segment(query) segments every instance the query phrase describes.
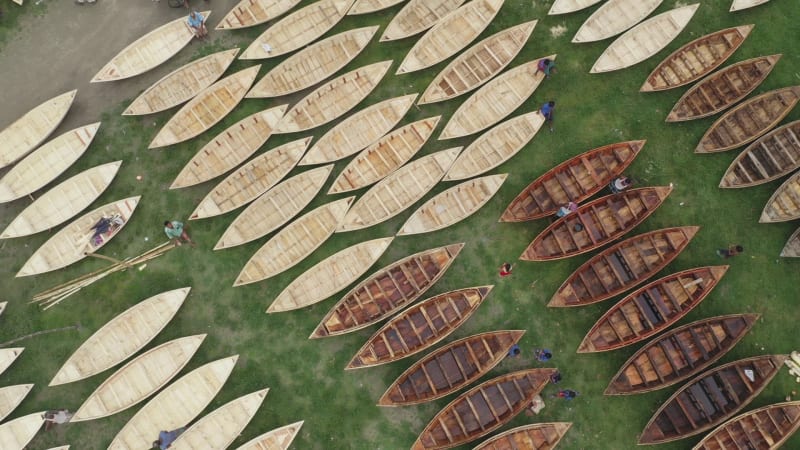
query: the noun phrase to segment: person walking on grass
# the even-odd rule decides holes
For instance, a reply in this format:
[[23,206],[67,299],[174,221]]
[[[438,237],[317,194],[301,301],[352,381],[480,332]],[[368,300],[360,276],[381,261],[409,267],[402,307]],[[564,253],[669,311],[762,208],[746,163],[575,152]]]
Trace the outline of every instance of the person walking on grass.
[[549,125],[549,129],[552,133],[554,130],[553,121],[554,117],[555,101],[548,101],[542,105],[539,111],[545,119],[545,123]]
[[195,246],[195,242],[192,240],[184,229],[184,225],[182,222],[173,220],[174,221],[164,221],[164,231],[167,236],[169,240],[174,240],[176,246],[180,246],[182,242],[188,243],[193,247]]

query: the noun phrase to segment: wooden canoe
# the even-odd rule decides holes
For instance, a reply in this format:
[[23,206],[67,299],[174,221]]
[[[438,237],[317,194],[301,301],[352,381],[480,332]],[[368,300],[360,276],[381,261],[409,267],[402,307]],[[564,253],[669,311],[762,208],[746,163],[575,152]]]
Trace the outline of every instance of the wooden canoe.
[[[92,79],[92,83],[111,81],[129,78],[146,72],[164,63],[176,54],[194,39],[195,35],[193,31],[188,25],[187,18],[183,16],[151,31],[129,45],[112,58]],[[199,13],[207,20],[211,14],[210,10]]]
[[270,58],[286,54],[301,48],[311,43],[335,26],[344,16],[355,0],[319,0],[292,13],[266,29],[262,34],[258,36],[242,54],[239,59],[247,60]]
[[700,228],[696,226],[686,226],[661,229],[635,236],[610,246],[588,260],[572,273],[558,289],[548,304],[549,307],[567,307],[588,305],[609,299],[643,282],[661,270],[678,256],[688,245]]
[[639,438],[639,445],[656,444],[674,441],[696,435],[715,427],[734,415],[752,401],[769,383],[780,370],[788,355],[766,355],[739,360],[713,368],[699,375],[677,391],[655,412]]
[[604,395],[626,395],[650,392],[673,385],[699,373],[712,365],[730,350],[749,332],[761,314],[733,314],[703,319],[674,329],[656,338],[641,348],[622,365],[605,390]]
[[0,202],[9,202],[26,196],[45,186],[55,179],[72,165],[86,150],[93,140],[101,122],[99,122],[71,130],[53,139],[26,157],[9,170],[0,181]]
[[555,448],[570,428],[572,424],[571,422],[556,422],[552,423],[537,423],[520,426],[497,435],[485,441],[473,450],[512,450],[519,449],[542,450],[547,450]]
[[474,0],[453,11],[439,21],[419,39],[409,51],[397,70],[395,74],[403,74],[421,70],[441,62],[457,53],[480,35],[500,10],[504,0]]
[[503,30],[479,42],[458,56],[440,72],[428,86],[417,104],[433,103],[451,99],[475,89],[491,79],[508,65],[525,45],[537,23],[536,19]]
[[703,136],[695,149],[695,153],[712,153],[726,151],[748,143],[756,139],[768,131],[784,118],[794,107],[800,99],[800,86],[789,87],[773,90],[748,99],[727,112],[713,123]]
[[254,158],[243,165],[214,187],[198,205],[190,216],[190,220],[206,218],[223,214],[238,208],[250,202],[266,192],[290,172],[301,158],[312,138],[309,136],[274,148]]
[[672,191],[672,186],[660,186],[635,189],[599,198],[578,208],[576,212],[558,219],[539,234],[524,251],[519,259],[529,261],[542,261],[566,258],[591,251],[619,238],[642,222],[658,208]]
[[393,62],[389,60],[364,66],[342,75],[324,84],[299,101],[287,112],[274,133],[290,133],[304,131],[320,126],[338,118],[357,105],[375,89]]
[[713,289],[724,275],[729,266],[707,266],[682,271],[669,275],[649,283],[624,297],[600,318],[588,333],[578,348],[578,353],[587,353],[614,350],[646,339],[664,330],[680,319],[700,303]]
[[800,167],[800,119],[781,126],[771,131],[752,143],[734,159],[720,181],[719,188],[734,188],[749,187],[766,183],[787,175]]
[[537,110],[510,119],[494,127],[479,137],[466,147],[453,164],[445,176],[443,181],[453,181],[462,180],[482,174],[499,166],[515,156],[536,134],[544,123],[544,117]]
[[283,312],[301,308],[317,303],[333,295],[354,281],[366,272],[384,252],[388,247],[394,238],[388,237],[363,242],[349,247],[336,253],[321,261],[296,278],[284,289],[267,309],[267,313]]
[[7,417],[24,399],[34,385],[32,384],[24,384],[20,385],[16,385],[0,388],[0,421]]
[[320,206],[302,216],[282,229],[254,253],[245,265],[232,286],[239,286],[264,280],[287,270],[300,262],[323,244],[333,233],[344,217],[354,198],[352,196]]
[[690,88],[676,103],[666,118],[667,122],[687,121],[710,116],[718,113],[736,103],[745,97],[763,82],[783,55],[777,54],[753,58],[739,62],[722,69],[710,75]]
[[272,430],[257,437],[237,448],[236,450],[287,450],[305,421],[300,421],[295,423],[291,424]]
[[239,29],[258,25],[274,19],[284,14],[300,3],[300,0],[240,0],[223,18],[215,28],[217,30],[226,30]]
[[356,0],[353,5],[347,13],[347,15],[353,15],[366,14],[379,11],[388,8],[404,1],[405,0]]
[[645,60],[656,54],[669,44],[683,30],[698,8],[699,2],[691,5],[676,8],[652,17],[640,23],[626,32],[609,45],[597,60],[589,73],[600,73],[613,71],[629,67]]
[[379,182],[362,195],[349,211],[340,225],[336,232],[347,232],[366,228],[385,221],[395,216],[418,201],[440,181],[448,169],[456,159],[461,147],[457,147],[438,152],[418,159],[402,167]]
[[202,334],[175,339],[160,345],[144,353],[128,363],[106,379],[81,405],[70,421],[76,422],[96,419],[109,416],[125,410],[139,403],[160,389],[182,370],[196,352],[206,335]]
[[398,12],[387,26],[379,40],[382,42],[401,39],[409,37],[422,32],[433,26],[444,17],[462,5],[466,0],[411,0]]
[[40,429],[45,421],[44,417],[45,411],[39,412],[20,417],[10,421],[0,424],[0,447],[4,450],[24,450],[29,443]]
[[161,430],[172,430],[185,426],[205,409],[226,382],[238,359],[238,354],[208,363],[190,372],[171,384],[146,403],[125,425],[117,434],[107,450],[125,450],[150,446]]
[[65,445],[63,446],[55,447],[48,449],[51,450],[69,450],[70,446],[71,445]]
[[48,100],[28,112],[0,132],[0,169],[13,163],[27,154],[44,141],[57,127],[63,120],[70,108],[78,90],[72,90]]
[[333,165],[327,165],[304,172],[290,178],[280,183],[256,199],[241,212],[228,227],[213,249],[218,250],[237,246],[257,239],[279,228],[298,214],[317,194],[324,184],[333,168]]
[[741,45],[749,35],[754,25],[750,24],[723,29],[700,37],[680,47],[663,60],[650,74],[640,89],[640,92],[650,92],[668,90],[694,82],[707,75],[731,56]]
[[592,15],[585,20],[572,39],[572,43],[582,43],[600,41],[617,35],[634,26],[648,16],[661,4],[664,0],[610,0],[597,8]]
[[441,341],[469,319],[492,290],[492,285],[455,290],[431,297],[412,306],[391,319],[372,335],[346,366],[345,370],[365,368],[396,361],[423,351]]
[[508,174],[498,174],[472,179],[452,187],[434,196],[417,209],[407,220],[397,234],[398,236],[432,232],[448,227],[468,217],[476,212],[488,202],[501,187]]
[[3,239],[31,235],[54,227],[70,219],[87,207],[107,188],[117,173],[122,161],[116,161],[91,168],[66,180],[48,191],[24,209],[8,226],[0,236]]
[[744,413],[727,421],[705,437],[698,444],[694,446],[692,450],[721,450],[737,448],[746,448],[756,450],[775,450],[782,446],[800,427],[800,401],[795,401],[770,405]]
[[309,339],[341,335],[362,329],[390,316],[416,301],[442,277],[465,245],[461,243],[426,250],[401,259],[379,270],[357,285],[336,303],[321,321]]
[[526,187],[509,205],[500,218],[500,222],[519,222],[537,219],[555,214],[559,207],[571,201],[579,203],[587,199],[605,188],[631,164],[645,144],[646,140],[638,140],[610,144],[587,151],[561,163],[538,178]]
[[8,303],[7,301],[3,302],[0,302],[0,315],[2,315],[6,308]]
[[0,349],[0,374],[2,374],[16,359],[23,351],[25,347],[18,347],[14,348],[6,348]]
[[261,66],[257,65],[242,70],[226,77],[216,82],[202,91],[173,115],[153,139],[149,145],[150,149],[171,145],[182,142],[197,136],[206,131],[225,117],[242,99],[253,82]]
[[547,368],[543,369],[529,369],[510,373],[491,379],[460,395],[440,411],[425,428],[412,446],[412,450],[443,449],[454,447],[482,437],[503,426],[526,408],[534,397],[542,391],[549,381],[551,375],[555,373],[556,369]]
[[732,4],[729,11],[732,12],[743,10],[749,8],[763,4],[770,0],[733,0]]
[[189,100],[218,80],[234,60],[239,51],[239,47],[218,52],[195,60],[179,68],[157,81],[138,96],[121,115],[142,115],[155,113],[169,109]]
[[798,228],[790,237],[787,241],[780,254],[781,257],[800,257],[800,228]]
[[602,0],[555,0],[547,14],[550,15],[555,15],[566,14],[579,11],[600,2]]
[[401,374],[390,386],[378,402],[378,406],[402,406],[418,404],[437,399],[453,393],[470,384],[491,370],[507,356],[510,348],[517,343],[525,332],[524,330],[512,330],[481,333],[455,341],[431,353],[418,361]]
[[800,217],[800,172],[796,172],[782,184],[775,191],[767,202],[759,219],[759,223],[773,223],[793,220]]
[[[98,208],[80,217],[64,227],[41,246],[29,258],[15,277],[29,276],[60,269],[83,259],[90,253],[94,253],[101,248],[120,232],[128,222],[139,202],[141,196],[135,196],[109,203]],[[94,232],[92,228],[102,218],[109,218],[122,223],[112,226],[108,231],[93,238]]]
[[357,190],[381,180],[405,164],[418,152],[431,136],[442,116],[434,116],[414,122],[399,128],[387,134],[363,150],[347,165],[333,182],[327,194],[337,194]]

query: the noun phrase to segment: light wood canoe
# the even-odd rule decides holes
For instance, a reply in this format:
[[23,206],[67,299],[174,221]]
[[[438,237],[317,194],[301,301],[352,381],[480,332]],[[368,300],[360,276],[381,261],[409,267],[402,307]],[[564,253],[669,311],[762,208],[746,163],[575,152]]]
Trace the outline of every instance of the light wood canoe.
[[173,430],[187,425],[206,408],[226,382],[238,359],[238,354],[208,363],[190,372],[171,384],[160,392],[141,408],[125,425],[118,433],[107,450],[126,450],[150,446],[161,430]]
[[0,349],[0,375],[16,360],[16,358],[20,355],[24,349],[24,347],[17,347],[15,348],[6,348]]
[[639,445],[665,443],[693,436],[715,427],[731,417],[752,401],[769,383],[780,370],[788,355],[765,355],[735,361],[709,370],[699,375],[677,391],[655,412],[639,438]]
[[0,169],[13,163],[27,154],[44,141],[57,127],[63,120],[70,108],[78,90],[72,90],[48,100],[28,112],[0,132]]
[[536,19],[503,30],[479,42],[458,56],[440,72],[428,86],[417,104],[433,103],[451,99],[475,89],[491,79],[508,65],[525,45],[537,23]]
[[664,0],[610,0],[598,8],[579,28],[572,40],[573,43],[582,43],[600,41],[617,35],[634,26],[648,16],[661,4]]
[[548,13],[548,15],[555,15],[566,14],[579,11],[600,2],[602,0],[555,0]]
[[517,427],[497,435],[485,441],[473,450],[512,450],[519,449],[542,450],[547,450],[555,448],[570,428],[572,424],[571,422],[556,422],[552,423],[536,423]]
[[286,59],[276,66],[255,84],[247,94],[245,98],[263,98],[283,96],[311,87],[315,85],[337,72],[360,54],[373,37],[379,27],[375,25],[346,31],[322,40],[307,47]]
[[647,218],[658,208],[672,191],[671,186],[649,187],[630,190],[602,197],[579,207],[577,211],[555,221],[538,235],[520,256],[520,260],[533,261],[542,261],[566,258],[587,252],[620,238]]
[[202,334],[175,339],[160,345],[144,353],[128,363],[106,379],[81,405],[70,421],[77,422],[96,419],[109,416],[125,410],[139,403],[160,389],[182,370],[196,352],[206,335]]
[[457,53],[480,35],[500,10],[504,0],[474,0],[453,11],[440,20],[417,41],[407,54],[395,74],[403,74],[421,70],[441,62]]
[[381,42],[401,39],[409,37],[422,32],[433,26],[440,20],[459,7],[466,1],[464,0],[411,0],[398,12],[387,26],[380,39]]
[[605,313],[590,330],[578,348],[578,353],[587,353],[614,350],[644,340],[666,329],[684,316],[706,298],[724,275],[729,265],[699,267],[674,273],[649,283],[626,296]]
[[767,202],[759,219],[759,223],[773,223],[793,220],[800,217],[800,172],[796,172],[782,184],[776,190]]
[[0,388],[0,421],[7,417],[24,399],[34,385],[32,384],[24,384],[20,385],[16,385]]
[[509,349],[520,340],[526,330],[513,330],[482,333],[457,340],[431,353],[412,365],[394,381],[379,400],[378,406],[402,406],[419,404],[446,396],[470,384],[488,372],[508,356]]
[[558,289],[548,304],[549,307],[567,307],[588,305],[609,299],[643,282],[661,270],[678,256],[688,245],[700,228],[696,226],[686,226],[661,229],[635,236],[610,246],[588,260],[572,273]]
[[744,413],[729,420],[703,438],[692,450],[722,450],[736,448],[746,448],[756,450],[775,450],[782,446],[800,427],[800,401],[795,401],[770,405]]
[[44,417],[45,411],[39,412],[20,417],[10,421],[0,424],[0,447],[4,450],[24,450],[29,442],[32,440],[44,423]]
[[526,146],[539,130],[544,122],[544,118],[537,110],[510,119],[494,127],[479,137],[466,147],[453,164],[445,176],[443,181],[455,181],[462,180],[482,174],[499,166],[513,157]]
[[398,236],[432,232],[448,227],[472,215],[489,201],[500,188],[505,180],[508,174],[498,174],[472,179],[452,187],[434,196],[416,210],[407,220],[397,234]]
[[658,53],[680,34],[694,14],[700,3],[690,5],[676,8],[652,17],[640,23],[626,32],[609,45],[597,60],[589,73],[602,73],[626,68],[643,61]]
[[23,4],[23,0],[12,0],[12,2],[17,3],[15,4],[21,5]]
[[55,447],[48,449],[51,450],[69,450],[70,446],[71,445],[65,445],[63,446]]
[[242,0],[229,11],[215,28],[217,30],[229,30],[250,27],[261,24],[274,19],[284,14],[290,10],[300,2],[300,0]]
[[347,13],[347,15],[355,15],[373,13],[390,7],[405,1],[403,0],[356,0],[353,5]]
[[202,91],[173,115],[170,119],[161,129],[148,146],[151,149],[171,145],[191,139],[206,131],[225,117],[242,99],[250,87],[258,73],[261,65],[256,65],[242,70],[226,77],[216,82]]
[[218,250],[237,246],[257,239],[279,228],[298,214],[317,194],[327,179],[333,168],[333,164],[303,172],[280,183],[253,201],[228,227],[213,249]]
[[626,395],[650,392],[673,385],[699,373],[712,365],[729,351],[748,333],[759,318],[761,314],[733,314],[702,319],[669,331],[646,344],[627,360],[612,379],[605,391],[604,395]]
[[295,423],[291,424],[272,430],[257,437],[237,448],[236,450],[287,450],[296,436],[305,421],[300,421]]
[[[139,202],[141,196],[135,196],[109,203],[98,208],[84,215],[62,228],[32,254],[15,277],[29,276],[60,269],[83,259],[90,253],[94,253],[101,248],[120,232],[128,222]],[[102,217],[123,222],[111,227],[108,231],[93,238],[94,232],[92,228]]]
[[771,131],[752,143],[733,160],[719,184],[719,188],[736,188],[749,187],[766,183],[787,175],[800,167],[800,119],[781,126]]
[[663,60],[650,74],[640,89],[640,92],[650,92],[668,90],[694,82],[707,75],[731,56],[741,45],[749,35],[754,25],[750,24],[723,29],[700,37],[680,47]]
[[276,275],[296,265],[318,248],[331,236],[344,217],[354,198],[353,196],[331,202],[314,209],[283,228],[253,254],[239,274],[233,285],[238,286],[258,282]]
[[724,114],[712,124],[703,136],[695,149],[695,153],[710,153],[726,151],[751,142],[767,132],[783,119],[794,107],[800,99],[800,85],[773,90],[746,100]]
[[8,303],[7,301],[3,302],[0,302],[0,315],[2,315],[6,308]]
[[[129,78],[146,72],[164,63],[176,54],[194,39],[195,35],[193,31],[189,26],[185,15],[180,18],[167,23],[146,34],[126,47],[110,60],[92,79],[92,83],[111,81]],[[199,13],[207,20],[211,14],[210,10]]]
[[396,361],[423,351],[444,339],[470,318],[490,293],[494,285],[487,285],[456,290],[431,297],[412,306],[391,319],[368,339],[346,366],[345,370],[365,368]]
[[327,194],[337,194],[357,190],[381,180],[398,169],[411,159],[423,146],[433,133],[439,121],[442,116],[434,116],[414,122],[394,130],[367,147],[351,160],[334,181]]
[[798,228],[790,237],[787,241],[780,254],[781,257],[800,257],[800,228]]
[[770,0],[733,0],[732,4],[729,11],[732,12],[743,10],[749,8],[763,4]]
[[106,370],[118,364],[143,348],[168,324],[183,303],[191,288],[187,287],[160,293],[138,303],[112,319],[85,341],[68,359],[59,370],[48,386],[56,386],[84,379]]
[[355,0],[318,0],[296,11],[270,26],[250,44],[239,58],[244,60],[261,59],[276,57],[299,49],[313,42],[332,28],[342,19]]
[[418,201],[438,183],[455,160],[462,147],[457,147],[438,152],[418,159],[402,167],[379,182],[358,199],[354,206],[350,209],[336,232],[346,232],[366,228],[385,221],[395,216]]
[[306,307],[324,300],[344,288],[365,273],[385,251],[394,238],[388,237],[363,242],[349,247],[336,253],[321,261],[296,278],[284,289],[267,309],[267,313],[272,313],[288,311]]
[[526,408],[534,397],[548,384],[551,375],[555,373],[556,369],[546,368],[544,369],[529,369],[510,373],[491,379],[460,395],[440,411],[425,428],[412,446],[412,450],[444,449],[462,445],[486,435],[503,426]]

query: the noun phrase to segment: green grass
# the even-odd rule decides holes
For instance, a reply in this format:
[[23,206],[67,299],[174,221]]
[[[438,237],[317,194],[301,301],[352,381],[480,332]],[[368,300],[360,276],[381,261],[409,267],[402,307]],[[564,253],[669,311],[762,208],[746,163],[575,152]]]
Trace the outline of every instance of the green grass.
[[[731,0],[705,0],[683,34],[659,54],[633,68],[601,75],[588,75],[589,67],[611,41],[580,45],[570,44],[571,37],[593,9],[565,16],[546,16],[550,3],[508,0],[481,38],[527,20],[540,19],[532,37],[512,65],[557,52],[558,73],[544,83],[512,117],[534,109],[549,99],[557,100],[555,133],[543,129],[521,153],[493,173],[510,173],[499,193],[473,217],[439,232],[396,239],[369,273],[411,253],[454,242],[467,242],[463,252],[430,295],[468,286],[495,284],[494,292],[476,314],[446,341],[489,330],[525,329],[522,357],[501,364],[483,379],[527,367],[544,367],[532,359],[532,348],[546,346],[556,353],[551,363],[565,374],[559,387],[577,389],[582,395],[571,402],[546,399],[547,407],[535,419],[520,415],[503,429],[534,421],[574,421],[561,449],[630,449],[652,413],[675,389],[629,397],[609,398],[601,394],[613,374],[638,346],[603,354],[578,355],[574,352],[587,330],[612,302],[563,311],[544,307],[561,282],[590,255],[544,263],[517,262],[512,277],[500,280],[495,270],[502,262],[514,260],[548,221],[508,224],[496,222],[504,208],[528,183],[558,163],[588,149],[623,140],[647,139],[647,144],[629,171],[642,186],[675,183],[675,190],[660,209],[631,234],[672,226],[699,225],[703,227],[688,249],[659,275],[702,265],[720,264],[714,249],[735,242],[746,247],[715,291],[680,323],[728,313],[759,312],[763,316],[753,331],[720,362],[769,353],[786,353],[798,347],[795,335],[797,262],[776,256],[796,224],[757,224],[760,210],[782,180],[746,190],[719,190],[716,185],[735,154],[696,155],[691,151],[714,118],[679,124],[664,124],[664,117],[685,89],[645,95],[637,91],[651,69],[673,50],[692,39],[728,26],[756,23],[754,31],[729,62],[784,51],[783,59],[756,93],[798,83],[800,56],[791,46],[800,38],[791,3],[778,1],[736,14],[727,13]],[[45,387],[62,363],[84,340],[114,316],[148,296],[188,285],[193,290],[179,313],[149,347],[189,334],[208,333],[207,339],[183,373],[213,360],[237,353],[241,357],[228,382],[205,412],[247,393],[270,386],[268,398],[237,442],[237,446],[262,432],[299,420],[306,420],[293,449],[407,449],[434,414],[454,397],[415,407],[384,409],[373,406],[385,389],[416,357],[381,367],[346,372],[341,370],[376,327],[341,337],[310,341],[307,337],[335,299],[293,312],[267,315],[263,311],[289,282],[322,259],[353,244],[394,234],[422,201],[392,220],[358,232],[337,234],[296,267],[264,282],[236,288],[230,287],[242,266],[269,237],[217,253],[210,249],[240,210],[218,217],[189,223],[198,248],[181,247],[148,264],[146,269],[113,274],[44,313],[28,302],[35,293],[106,265],[91,258],[56,272],[17,280],[13,276],[32,252],[50,237],[50,232],[0,243],[0,287],[11,306],[0,319],[0,342],[41,330],[80,324],[80,329],[38,336],[16,344],[27,348],[17,362],[0,377],[0,386],[36,382],[35,389],[11,417],[51,408],[75,409],[112,371],[67,386]],[[286,98],[244,101],[222,122],[198,138],[165,149],[147,150],[147,144],[175,111],[139,118],[119,116],[129,102],[109,106],[92,148],[59,181],[98,164],[119,159],[125,161],[112,186],[94,204],[99,205],[132,195],[144,196],[128,227],[101,252],[112,257],[136,256],[164,239],[161,225],[165,219],[185,219],[219,179],[181,190],[167,189],[182,167],[207,140],[242,118],[264,108],[296,101],[309,91]],[[382,60],[395,59],[384,81],[357,109],[393,96],[422,91],[446,63],[409,75],[392,75],[415,39],[379,44],[376,40],[341,72]],[[109,418],[64,426],[36,437],[31,448],[42,449],[68,442],[80,449],[105,448],[137,407]],[[441,114],[439,127],[420,155],[471,142],[475,136],[449,141],[434,140],[465,96],[455,100],[412,108],[401,124]],[[198,57],[235,45],[246,46],[264,27],[238,32],[214,33],[215,42],[193,47]],[[798,385],[783,371],[747,409],[781,401]],[[381,13],[346,18],[327,35],[362,26],[387,23],[400,6]],[[5,227],[30,201],[22,200],[1,207],[0,226]],[[265,150],[309,134],[300,133],[270,137]],[[686,448],[698,441],[697,437],[658,447],[669,450]],[[0,26],[0,42],[13,27],[13,18]],[[262,61],[261,76],[283,59]],[[338,121],[311,131],[317,140]],[[320,194],[305,211],[332,200]],[[236,60],[228,74],[254,64]],[[16,14],[35,13],[27,3],[25,9],[3,8]],[[440,182],[426,198],[454,185]],[[795,436],[785,448],[800,448],[800,436]],[[655,12],[663,12],[677,5],[669,0]],[[568,28],[563,35],[550,33],[558,25]],[[785,121],[800,119],[797,109]],[[336,175],[349,160],[336,163]]]

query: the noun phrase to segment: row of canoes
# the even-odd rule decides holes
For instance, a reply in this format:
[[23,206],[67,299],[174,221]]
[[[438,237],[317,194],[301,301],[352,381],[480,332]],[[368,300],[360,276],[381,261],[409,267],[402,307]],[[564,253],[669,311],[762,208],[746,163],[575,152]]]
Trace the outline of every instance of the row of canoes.
[[[548,15],[555,15],[566,14],[579,11],[589,7],[597,3],[602,0],[555,0],[548,13]],[[733,0],[730,10],[731,12],[743,10],[749,8],[763,4],[770,0]],[[621,2],[613,2],[617,4]]]

